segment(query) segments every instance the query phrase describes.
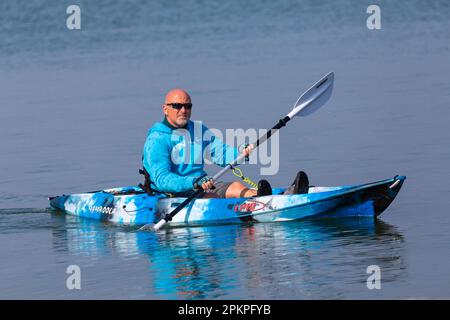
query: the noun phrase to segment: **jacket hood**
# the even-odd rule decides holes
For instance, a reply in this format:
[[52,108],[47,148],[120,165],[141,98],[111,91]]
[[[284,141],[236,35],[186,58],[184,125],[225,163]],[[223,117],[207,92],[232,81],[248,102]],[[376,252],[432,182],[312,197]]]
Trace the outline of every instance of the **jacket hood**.
[[[157,122],[151,128],[150,127],[149,134],[153,132],[158,132],[162,133],[171,134],[173,130],[174,129],[172,129],[162,122]],[[190,130],[188,129],[193,125],[191,120],[189,120],[186,129]]]

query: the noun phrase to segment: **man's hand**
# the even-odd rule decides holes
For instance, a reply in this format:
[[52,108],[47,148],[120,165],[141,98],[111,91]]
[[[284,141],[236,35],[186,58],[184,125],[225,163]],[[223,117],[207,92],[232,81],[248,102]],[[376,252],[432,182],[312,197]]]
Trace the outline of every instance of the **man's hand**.
[[253,151],[254,147],[254,145],[252,144],[244,144],[239,147],[239,152],[243,154],[245,157],[245,161],[248,162],[249,160],[249,156],[252,151]]
[[247,158],[253,150],[254,149],[254,145],[252,144],[246,144],[245,143],[244,148],[242,152]]
[[214,181],[211,176],[209,176],[205,175],[205,176],[198,178],[194,183],[194,188],[197,189],[201,188],[206,192],[211,192],[211,190],[215,189],[214,182]]

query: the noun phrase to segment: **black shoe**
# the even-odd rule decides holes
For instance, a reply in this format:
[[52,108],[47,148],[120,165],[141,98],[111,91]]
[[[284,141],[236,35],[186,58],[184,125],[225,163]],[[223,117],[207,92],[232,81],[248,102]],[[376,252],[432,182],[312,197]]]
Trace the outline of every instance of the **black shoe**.
[[261,196],[272,195],[272,189],[270,183],[266,180],[263,179],[258,182],[257,196]]
[[305,172],[301,171],[299,171],[292,185],[294,186],[293,190],[293,194],[307,194],[309,189],[309,181],[308,177]]

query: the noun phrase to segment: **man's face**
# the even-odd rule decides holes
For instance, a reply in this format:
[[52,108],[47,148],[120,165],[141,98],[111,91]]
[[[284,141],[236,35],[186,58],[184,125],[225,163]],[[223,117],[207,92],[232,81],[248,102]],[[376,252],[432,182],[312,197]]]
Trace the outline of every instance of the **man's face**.
[[187,96],[176,96],[173,98],[166,102],[163,106],[163,110],[169,122],[176,127],[184,127],[188,122],[191,116],[191,110],[190,106],[192,106],[190,98]]

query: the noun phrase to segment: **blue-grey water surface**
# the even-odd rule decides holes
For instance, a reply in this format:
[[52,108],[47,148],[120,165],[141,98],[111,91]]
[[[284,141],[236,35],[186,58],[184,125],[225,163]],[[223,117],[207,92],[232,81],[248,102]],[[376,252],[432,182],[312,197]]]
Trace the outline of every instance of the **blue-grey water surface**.
[[[76,1],[81,8],[82,29],[70,31],[66,28],[66,9],[73,1],[4,0],[0,6],[0,299],[345,299],[450,298],[450,167],[450,107],[450,4],[446,1],[376,1],[381,8],[382,30],[368,30],[366,25],[368,1],[192,1]],[[160,107],[165,93],[174,86],[190,91],[194,102],[193,117],[214,128],[268,128],[289,112],[298,95],[329,71],[335,71],[335,85],[332,99],[316,114],[292,121],[280,134],[280,168],[276,175],[265,177],[276,187],[290,183],[299,168],[307,172],[313,185],[348,185],[374,181],[400,174],[408,177],[396,200],[376,223],[370,219],[312,220],[272,224],[234,225],[169,229],[155,234],[64,215],[48,210],[48,196],[138,184],[142,148],[148,128],[162,117]],[[81,269],[81,290],[67,290],[67,266],[78,265]],[[369,290],[366,285],[368,265],[381,267],[381,290]],[[259,166],[246,165],[243,170],[255,180],[260,178]],[[218,171],[213,166],[206,168],[212,174]]]

